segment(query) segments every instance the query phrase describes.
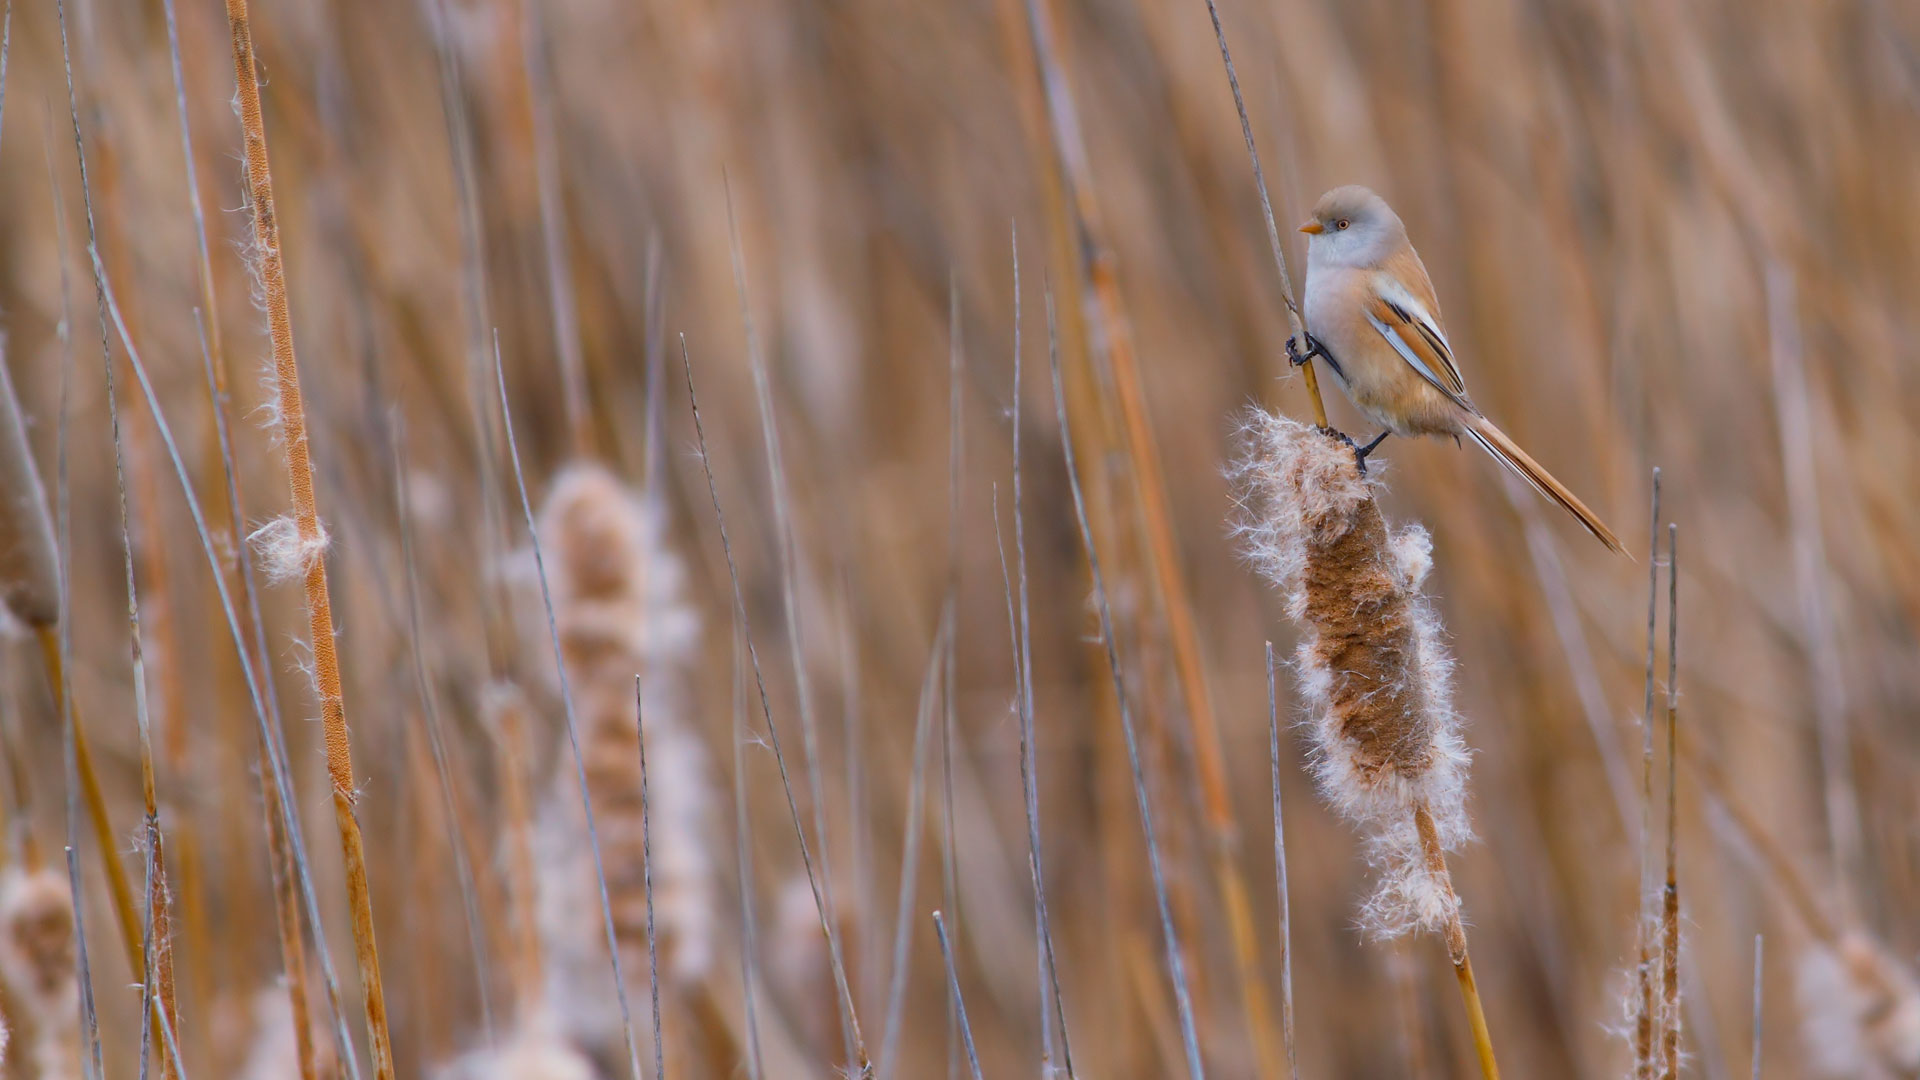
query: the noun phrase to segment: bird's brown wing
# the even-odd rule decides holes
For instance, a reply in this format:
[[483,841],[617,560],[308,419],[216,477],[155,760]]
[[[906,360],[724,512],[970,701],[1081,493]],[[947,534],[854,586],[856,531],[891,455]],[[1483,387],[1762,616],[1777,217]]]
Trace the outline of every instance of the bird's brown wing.
[[1466,398],[1464,384],[1444,336],[1412,298],[1388,280],[1376,282],[1386,287],[1371,290],[1364,303],[1364,310],[1369,323],[1419,375],[1449,399],[1470,412],[1475,411]]

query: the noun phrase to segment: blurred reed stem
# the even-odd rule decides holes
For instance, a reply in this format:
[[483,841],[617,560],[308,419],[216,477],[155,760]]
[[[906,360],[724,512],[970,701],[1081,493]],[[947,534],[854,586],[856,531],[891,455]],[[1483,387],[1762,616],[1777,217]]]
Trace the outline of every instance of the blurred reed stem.
[[262,288],[268,316],[279,411],[300,546],[309,559],[304,574],[315,683],[320,697],[332,798],[345,868],[357,962],[362,981],[364,1011],[377,1080],[393,1080],[394,1067],[361,830],[354,812],[355,785],[320,524],[284,274],[247,0],[227,0],[226,8],[232,39],[238,109],[244,138],[247,189],[251,207]]

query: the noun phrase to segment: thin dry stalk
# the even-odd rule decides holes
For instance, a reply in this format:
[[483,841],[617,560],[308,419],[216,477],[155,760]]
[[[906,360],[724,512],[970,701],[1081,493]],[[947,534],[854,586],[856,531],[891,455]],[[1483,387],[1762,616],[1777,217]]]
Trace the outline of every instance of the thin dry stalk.
[[[286,815],[274,775],[274,758],[267,741],[265,728],[255,732],[262,777],[262,811],[267,838],[277,932],[281,953],[300,1080],[318,1080],[319,1065],[310,1019],[306,949],[298,907],[297,870],[287,836]],[[238,565],[241,587],[246,603],[240,618],[252,637],[248,638],[236,623],[234,648],[252,656],[263,668],[269,661],[250,555],[242,530],[243,516],[228,415],[223,360],[217,359],[199,312],[195,320],[201,331],[203,368],[208,387],[227,498],[228,519],[225,540]],[[269,692],[264,698],[272,731],[281,730],[277,696]]]
[[1294,1016],[1290,908],[1290,896],[1287,881],[1287,863],[1280,777],[1279,716],[1277,693],[1277,658],[1272,642],[1267,641],[1265,647],[1274,844],[1281,970],[1280,1003],[1282,1040],[1285,1049],[1289,1077],[1298,1080],[1297,1047]]
[[[74,759],[102,860],[107,873],[121,939],[130,972],[143,973],[141,929],[126,871],[116,856],[118,838],[111,824],[81,718],[66,691],[69,670],[50,625],[36,627],[51,685],[62,688],[60,707],[69,719]],[[69,110],[85,210],[89,251],[95,250],[96,238],[85,151],[78,115],[64,4],[57,3]],[[114,435],[117,486],[123,528],[127,516],[124,473],[121,460],[117,412],[112,409],[113,389],[110,346],[107,338],[105,285],[96,263],[94,279],[100,315],[101,342]],[[144,717],[145,707],[136,595],[132,587],[131,550],[127,550],[130,622],[134,627],[131,650],[137,711]]]
[[923,675],[915,721],[900,876],[895,915],[891,973],[877,1074],[888,1078],[899,1075],[896,1068],[909,970],[913,911],[923,827],[922,816],[925,799],[925,759],[945,638],[950,631],[950,606],[942,612],[940,625]]
[[1751,1019],[1751,1080],[1760,1080],[1762,1069],[1764,982],[1763,975],[1764,935],[1756,933],[1754,941]]
[[[574,455],[583,458],[592,456],[593,430],[588,404],[588,390],[572,273],[555,125],[547,40],[539,3],[524,3],[521,48],[530,119],[540,228],[554,341],[559,364],[568,429],[572,434]],[[654,335],[653,312],[649,306],[648,335]]]
[[[684,374],[689,388],[689,403],[695,427],[698,450],[728,568],[733,610],[745,645],[768,738],[768,746],[773,752],[789,815],[822,928],[830,946],[830,958],[836,957],[833,945],[839,933],[826,917],[827,909],[821,892],[820,873],[802,821],[778,731],[771,714],[771,705],[747,613],[742,587],[726,529],[693,385],[693,373],[684,335],[680,339]],[[842,964],[835,958],[833,964],[837,994],[854,1041],[855,1059],[849,1074],[856,1080],[864,1080],[872,1074],[872,1065],[861,1033]]]
[[[360,1075],[339,1003],[338,982],[331,963],[297,818],[291,811],[294,803],[284,745],[268,722],[270,695],[262,691],[262,676],[245,644],[235,606],[225,580],[224,569],[177,444],[142,360],[118,308],[110,282],[102,275],[95,278],[108,314],[112,319],[184,497],[200,547],[210,569],[230,637],[241,662],[260,741],[267,749],[267,770],[277,794],[267,804],[281,807],[281,825],[290,842],[287,851],[310,925],[315,934],[323,977],[332,1007],[335,1037],[351,1077]],[[258,636],[261,624],[256,595],[249,594],[250,612]],[[230,455],[224,466],[228,472],[230,504],[237,507],[237,495],[231,482],[233,468]],[[251,581],[247,563],[242,553],[243,580]],[[255,637],[261,656],[267,655],[263,638]]]
[[325,538],[319,518],[271,178],[247,0],[227,0],[226,9],[231,32],[239,112],[243,131],[248,199],[251,203],[258,268],[268,317],[278,404],[304,579],[316,689],[320,698],[332,799],[345,868],[356,959],[363,985],[364,1011],[377,1078],[390,1080],[395,1072],[374,926],[363,839],[355,813],[355,782],[324,556]]
[[941,912],[935,911],[932,916],[943,957],[950,994],[971,1075],[974,1080],[984,1080],[970,1025],[968,1020],[946,927]]
[[[1304,342],[1306,333],[1300,310],[1296,301],[1248,114],[1215,0],[1207,0],[1207,6],[1238,116],[1264,218],[1264,222],[1278,276],[1291,334]],[[1316,425],[1322,428],[1328,428],[1328,421],[1313,362],[1307,362],[1302,370]]]
[[815,888],[821,925],[827,940],[829,959],[842,1010],[841,1023],[848,1072],[858,1074],[867,1056],[846,973],[833,889],[823,774],[809,669],[804,654],[803,628],[796,595],[798,570],[802,562],[793,526],[783,454],[775,418],[770,385],[750,305],[740,233],[734,211],[730,179],[725,178],[731,262],[747,346],[769,477],[781,583],[782,609],[801,727],[803,759],[807,774],[820,873],[808,875]]
[[1021,301],[1017,226],[1010,229],[1013,293],[1012,473],[1013,525],[1018,572],[1019,602],[1017,614],[998,518],[997,492],[994,503],[995,533],[1000,556],[1016,675],[1016,704],[1020,725],[1022,780],[1029,852],[1029,874],[1035,901],[1037,987],[1043,1070],[1051,1069],[1055,1054],[1055,1028],[1057,1020],[1059,1055],[1069,1079],[1074,1076],[1070,1040],[1067,1033],[1046,896],[1036,752],[1030,626],[1030,594],[1026,554],[1023,503],[1022,376]]
[[438,704],[428,673],[424,652],[428,639],[422,620],[405,454],[405,431],[396,414],[389,443],[395,495],[395,513],[400,535],[410,662],[425,718],[425,725],[452,858],[461,895],[476,986],[482,1014],[482,1028],[487,1044],[494,1043],[494,1023],[485,926],[479,912],[475,878],[468,855],[464,817],[459,811]]
[[[103,801],[75,711],[71,716],[77,761],[88,790],[90,810],[110,879],[117,875],[116,910],[131,971],[138,973],[142,987],[142,1055],[145,1059],[154,1024],[165,1034],[170,1047],[177,1017],[170,937],[170,899],[156,799],[150,717],[146,685],[140,599],[135,570],[136,555],[131,535],[126,460],[115,388],[108,325],[109,296],[100,257],[83,139],[78,116],[63,4],[59,10],[67,91],[96,291],[107,404],[112,439],[127,602],[128,626],[144,812],[143,838],[147,859],[145,915],[136,927],[130,887],[116,857]],[[163,1059],[162,1074],[170,1080],[181,1072],[176,1053]],[[41,629],[43,653],[49,641],[48,631]],[[150,483],[150,474],[143,467],[141,481]],[[151,492],[142,505],[151,513]],[[156,950],[155,931],[161,935]]]
[[[80,1043],[86,1053],[85,1074],[88,1080],[99,1080],[104,1074],[92,977],[79,857],[79,792],[83,773],[79,752],[79,727],[73,703],[71,676],[73,650],[71,577],[66,559],[58,560],[58,615],[56,627],[38,627],[37,632],[56,706],[62,720],[62,751],[65,786],[65,865],[75,950],[75,969],[79,1003]],[[62,351],[56,450],[56,551],[71,551],[71,503],[68,477],[73,357],[70,327],[64,210],[53,174],[51,124],[43,118],[49,185],[52,192],[60,259],[61,318],[58,334]],[[58,0],[59,8],[64,41],[64,0]]]
[[1637,952],[1633,994],[1630,1005],[1635,1080],[1652,1080],[1655,1064],[1656,1019],[1654,1009],[1655,953],[1652,873],[1653,745],[1655,665],[1659,572],[1660,469],[1654,468],[1652,478],[1644,708],[1642,722],[1641,828],[1639,838],[1639,877],[1636,922]]
[[646,930],[655,1080],[665,1080],[664,1049],[652,863],[651,819],[646,759],[644,692],[642,677],[637,673],[634,678],[636,734],[638,745],[639,783],[641,814],[643,886],[646,908]]
[[1677,1080],[1679,1072],[1680,1003],[1679,980],[1679,890],[1677,882],[1677,743],[1676,727],[1678,712],[1677,668],[1677,524],[1668,526],[1668,680],[1666,710],[1667,732],[1666,853],[1662,919],[1662,1026],[1661,1059],[1663,1080]]
[[1181,944],[1169,907],[1169,893],[1156,836],[1155,823],[1116,643],[1112,615],[1081,488],[1063,390],[1051,292],[1047,296],[1049,336],[1049,357],[1056,411],[1067,472],[1081,538],[1088,559],[1100,629],[1131,768],[1134,793],[1141,822],[1165,946],[1167,964],[1179,1018],[1181,1038],[1189,1080],[1204,1080],[1205,1073],[1200,1054],[1194,1009]]
[[1182,696],[1207,830],[1210,862],[1223,905],[1248,1029],[1266,1075],[1278,1075],[1280,1058],[1264,1019],[1269,1011],[1267,990],[1260,971],[1248,889],[1238,862],[1238,829],[1233,817],[1227,771],[1200,638],[1166,493],[1166,483],[1133,347],[1131,323],[1121,297],[1116,266],[1093,193],[1092,174],[1074,102],[1057,52],[1046,0],[1027,0],[1029,29],[1047,100],[1057,163],[1068,190],[1079,242],[1075,247],[1090,306],[1097,314],[1101,332],[1093,336],[1110,368],[1128,463],[1133,474],[1151,581],[1159,598]]

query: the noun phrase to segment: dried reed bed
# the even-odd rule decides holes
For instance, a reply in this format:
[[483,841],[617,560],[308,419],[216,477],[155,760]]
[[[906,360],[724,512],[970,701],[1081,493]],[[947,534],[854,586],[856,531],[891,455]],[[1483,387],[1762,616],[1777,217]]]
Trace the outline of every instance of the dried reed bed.
[[[512,504],[496,421],[474,412],[474,332],[496,326],[531,493],[547,502],[584,452],[642,497],[686,565],[680,603],[709,628],[687,651],[673,725],[706,762],[733,761],[731,593],[692,440],[680,374],[660,361],[674,331],[691,341],[717,481],[783,737],[801,717],[796,657],[819,725],[816,777],[794,777],[809,842],[822,833],[854,1003],[869,1029],[888,1014],[895,897],[910,819],[942,831],[952,805],[954,903],[929,856],[914,894],[943,919],[983,1075],[1017,1075],[1037,1058],[1044,999],[1036,980],[1035,881],[1045,882],[1061,1013],[1081,1075],[1164,1076],[1184,1071],[1148,864],[1045,382],[1013,383],[1008,222],[1019,224],[1029,313],[1059,297],[1061,373],[1209,1074],[1271,1075],[1251,976],[1280,986],[1270,855],[1263,641],[1291,651],[1297,630],[1235,557],[1222,464],[1235,417],[1250,398],[1305,420],[1298,383],[1277,380],[1289,328],[1205,4],[902,5],[856,0],[834,12],[744,1],[531,5],[342,1],[322,9],[253,5],[317,497],[396,1070],[410,1076],[520,1043],[553,975],[553,953],[524,920],[546,850],[533,827],[559,793],[546,642],[517,635],[516,567],[488,510]],[[1710,761],[1723,780],[1682,768],[1677,803],[1682,1061],[1701,1075],[1747,1075],[1754,932],[1770,938],[1760,988],[1767,1076],[1814,1069],[1815,1043],[1893,1046],[1874,1019],[1899,1015],[1919,942],[1912,627],[1920,619],[1920,25],[1905,5],[1776,0],[1629,7],[1587,1],[1221,5],[1241,88],[1282,226],[1324,187],[1360,180],[1403,210],[1441,292],[1469,385],[1559,476],[1629,523],[1644,507],[1644,476],[1661,464],[1687,550],[1682,757]],[[1644,584],[1543,519],[1535,527],[1485,468],[1441,444],[1388,445],[1384,521],[1421,520],[1433,537],[1425,586],[1456,662],[1454,702],[1474,718],[1468,797],[1481,841],[1448,854],[1500,1063],[1513,1076],[1615,1076],[1631,1065],[1602,1026],[1634,964]],[[281,715],[331,955],[298,903],[276,904],[252,707],[185,509],[163,466],[132,533],[152,623],[157,786],[176,874],[175,957],[189,1075],[236,1075],[257,1027],[246,1002],[290,964],[274,911],[293,911],[291,940],[348,969],[346,881],[328,836],[332,794],[296,637],[312,640],[300,589],[261,596],[263,688]],[[65,92],[53,13],[18,5],[0,144],[0,275],[26,457],[56,503],[63,370],[73,387],[68,457],[74,700],[90,735],[109,822],[80,865],[94,986],[111,1075],[132,1075],[140,978],[119,943],[102,855],[137,875],[129,831],[144,816],[100,359],[85,325],[81,199],[70,139],[34,115]],[[102,212],[102,254],[204,504],[225,489],[195,307],[237,420],[269,396],[238,372],[274,354],[249,282],[231,34],[217,7],[177,11],[187,150],[159,11],[121,19],[89,3],[71,9],[79,101]],[[761,745],[739,747],[749,829],[708,806],[710,962],[675,985],[663,906],[668,1073],[739,1058],[756,1034],[765,1076],[819,1074],[846,1055],[805,918],[776,901],[801,872],[778,775]],[[1280,733],[1300,1076],[1403,1074],[1401,999],[1420,1023],[1408,1040],[1435,1076],[1472,1073],[1442,951],[1408,948],[1403,978],[1353,929],[1371,878],[1351,828],[1308,794],[1307,729]],[[62,841],[63,782],[57,704],[33,642],[3,644],[8,805],[42,853]],[[1017,394],[1030,584],[1033,762],[1042,876],[1028,866],[1014,672],[990,504],[1012,488],[1009,427]],[[968,1068],[927,909],[903,929],[898,1060]],[[957,567],[953,764],[912,785],[912,730],[930,642]],[[760,411],[734,287],[722,169],[730,178],[780,441],[793,557],[760,441]],[[1793,990],[1801,958],[1866,940],[1886,963],[1828,965],[1867,1003],[1806,1038],[1814,1013]],[[237,518],[247,532],[282,509],[284,451],[236,423]],[[420,632],[410,631],[390,452],[393,414],[405,419]],[[963,442],[957,545],[950,545],[948,286],[957,297]],[[1048,26],[1054,97],[1072,96],[1079,176],[1064,185],[1032,13]],[[411,646],[439,705],[458,828],[445,824]],[[671,755],[649,741],[657,888],[664,890]],[[605,692],[609,761],[636,743],[632,669]],[[491,982],[482,985],[451,844],[466,843]],[[1723,807],[1737,803],[1801,878],[1787,887]],[[523,687],[524,732],[497,736],[489,686]],[[194,156],[211,268],[203,281],[183,155]],[[291,980],[333,1042],[324,979]],[[1204,707],[1218,732],[1218,775],[1204,789]],[[1283,681],[1282,719],[1317,715]],[[184,719],[187,754],[168,752],[168,717]],[[740,923],[743,864],[759,952]],[[1083,259],[1082,225],[1097,225],[1098,267]],[[1245,883],[1251,953],[1230,894]],[[625,1060],[589,1058],[596,1075],[622,1075]]]

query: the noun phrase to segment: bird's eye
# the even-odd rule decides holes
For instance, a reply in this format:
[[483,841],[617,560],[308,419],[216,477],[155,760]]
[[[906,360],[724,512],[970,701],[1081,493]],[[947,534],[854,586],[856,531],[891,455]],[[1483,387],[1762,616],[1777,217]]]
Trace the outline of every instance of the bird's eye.
[[1351,220],[1342,218],[1336,222],[1336,229],[1341,230],[1345,230],[1349,228],[1351,224]]

